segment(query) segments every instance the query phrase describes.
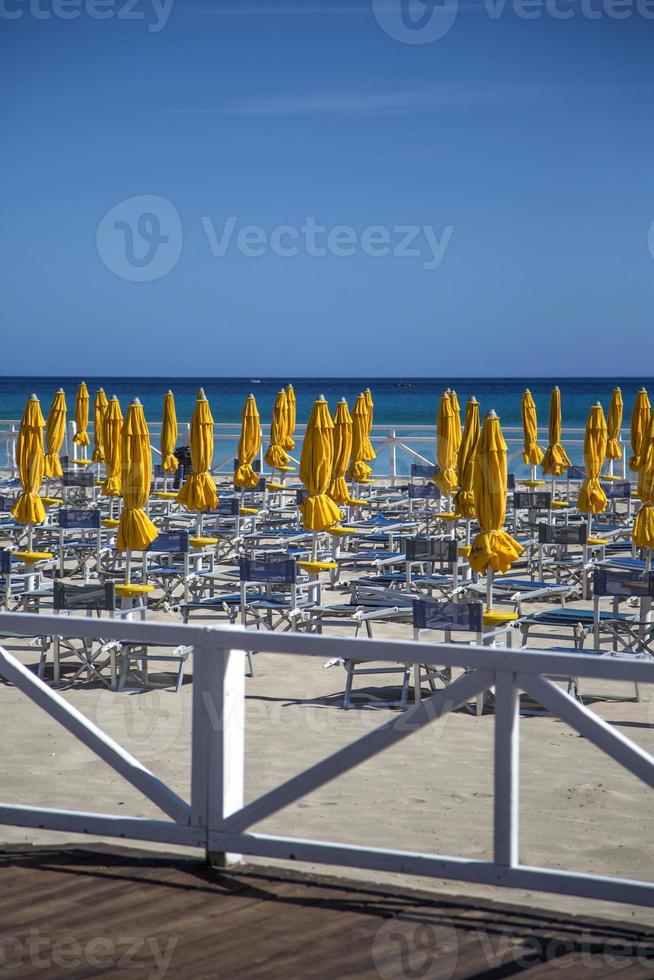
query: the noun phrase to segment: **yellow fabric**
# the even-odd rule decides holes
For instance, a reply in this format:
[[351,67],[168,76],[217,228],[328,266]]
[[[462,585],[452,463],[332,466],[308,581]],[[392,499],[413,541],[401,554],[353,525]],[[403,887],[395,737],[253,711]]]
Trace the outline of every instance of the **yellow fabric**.
[[261,443],[261,435],[260,418],[255,398],[251,393],[246,400],[242,413],[242,429],[238,449],[238,455],[239,465],[234,474],[233,482],[235,487],[250,488],[257,487],[259,476],[253,471],[252,462],[260,451]]
[[363,394],[367,418],[366,435],[364,449],[364,461],[371,462],[376,459],[376,454],[372,446],[371,437],[373,424],[374,406],[372,394],[369,388],[366,388]]
[[456,423],[450,395],[445,392],[440,400],[437,416],[437,459],[439,471],[435,476],[434,481],[443,493],[450,494],[456,489],[457,485],[456,463],[457,459],[456,432]]
[[281,389],[278,393],[273,408],[273,412],[270,429],[270,444],[265,455],[265,462],[274,470],[280,470],[288,464],[289,457],[285,449],[289,439],[289,412],[287,390]]
[[462,437],[461,414],[461,410],[456,391],[452,390],[450,393],[450,400],[454,417],[455,444],[457,456],[461,445]]
[[287,424],[287,433],[284,445],[285,450],[291,450],[296,446],[293,437],[296,425],[296,396],[292,385],[289,383],[286,389],[288,415]]
[[549,444],[542,461],[543,473],[555,477],[561,476],[572,464],[560,441],[561,437],[562,418],[560,390],[556,386],[551,392],[549,427]]
[[507,489],[507,449],[499,419],[494,415],[488,415],[484,420],[475,458],[473,483],[475,506],[480,532],[472,542],[469,561],[473,570],[481,574],[490,567],[493,571],[506,572],[522,553],[523,547],[504,530]]
[[531,465],[539,465],[543,460],[544,454],[537,442],[537,415],[535,403],[530,391],[526,390],[523,395],[521,407],[524,440],[523,463]]
[[45,508],[38,493],[43,480],[45,468],[43,438],[43,429],[45,424],[38,399],[33,395],[27,402],[19,430],[16,447],[16,455],[18,470],[22,491],[11,511],[16,520],[23,524],[39,524],[45,520]]
[[467,402],[463,433],[458,455],[458,462],[459,490],[455,498],[455,511],[457,515],[469,519],[475,518],[473,480],[475,455],[480,432],[479,403],[472,399]]
[[59,453],[65,437],[67,407],[64,391],[60,389],[54,396],[49,410],[46,428],[46,453],[44,461],[44,473],[47,478],[59,477],[63,476]]
[[633,408],[631,419],[631,446],[633,454],[629,461],[630,468],[634,471],[639,471],[641,464],[641,451],[649,425],[651,410],[650,401],[647,392],[644,388],[637,393]]
[[123,421],[123,417],[118,399],[114,396],[110,399],[104,419],[103,432],[103,445],[105,456],[105,462],[106,478],[103,485],[102,494],[108,497],[121,497],[121,437]]
[[577,502],[577,509],[583,513],[596,514],[605,511],[607,504],[607,498],[598,478],[606,456],[607,440],[607,426],[602,406],[598,403],[591,407],[587,422],[584,439],[584,460],[586,472],[586,478],[582,484]]
[[318,398],[314,403],[303,442],[300,464],[300,478],[307,490],[309,495],[300,507],[305,530],[320,531],[325,530],[343,518],[343,514],[327,494],[333,469],[334,446],[333,441],[333,424],[326,401]]
[[329,496],[338,504],[346,504],[351,496],[344,478],[349,464],[352,452],[353,431],[353,423],[346,400],[342,399],[338,404],[334,419],[334,431],[333,435],[334,453]]
[[620,442],[620,431],[622,423],[623,413],[623,401],[620,388],[614,388],[607,418],[607,447],[606,454],[607,458],[612,460],[621,459],[623,454],[622,446]]
[[646,548],[654,548],[654,413],[652,413],[645,437],[640,447],[641,451],[642,464],[638,471],[638,495],[641,501],[641,506],[636,516],[632,532],[632,538],[637,547]]
[[213,419],[208,401],[200,388],[191,422],[190,448],[193,473],[185,477],[185,481],[177,496],[177,501],[185,505],[188,510],[198,513],[216,509],[218,500],[215,484],[209,472],[212,463],[214,447]]
[[149,432],[142,405],[135,399],[129,406],[122,429],[121,454],[121,476],[123,504],[117,535],[117,549],[144,550],[158,535],[157,529],[143,509],[149,498],[152,474],[152,458]]
[[178,435],[178,427],[173,393],[169,391],[165,394],[160,443],[162,462],[163,472],[174,474],[180,465],[174,453]]
[[351,464],[348,473],[349,477],[355,482],[361,483],[367,479],[373,469],[366,463],[366,447],[368,440],[368,414],[364,394],[359,394],[356,401],[352,415],[352,435]]
[[73,442],[81,447],[90,446],[90,439],[87,432],[89,417],[89,395],[87,385],[83,381],[78,388],[74,415],[77,431],[73,438]]
[[104,390],[101,388],[97,390],[94,399],[94,448],[92,458],[92,462],[104,462],[105,458],[104,445],[103,441],[104,435],[104,420],[108,405],[108,401]]

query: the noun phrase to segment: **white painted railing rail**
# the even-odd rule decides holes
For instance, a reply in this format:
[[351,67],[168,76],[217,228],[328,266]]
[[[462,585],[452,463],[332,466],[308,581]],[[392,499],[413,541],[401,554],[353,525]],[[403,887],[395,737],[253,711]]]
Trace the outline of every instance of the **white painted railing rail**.
[[[204,848],[211,861],[222,861],[227,856],[254,855],[521,888],[650,906],[654,905],[654,883],[522,865],[519,859],[519,693],[525,691],[650,787],[654,789],[654,758],[562,690],[548,678],[568,676],[654,684],[654,662],[627,662],[609,657],[532,650],[338,638],[303,634],[253,632],[230,626],[206,627],[166,623],[5,613],[0,614],[0,634],[53,635],[75,638],[97,636],[123,642],[193,646],[192,768],[189,804],[0,646],[0,674],[99,756],[161,810],[166,819],[151,819],[0,803],[0,824]],[[495,689],[494,797],[493,858],[487,861],[253,833],[252,826],[439,718],[493,684]],[[302,656],[355,658],[360,661],[416,663],[467,668],[448,688],[433,694],[285,783],[245,804],[244,799],[244,649]]]

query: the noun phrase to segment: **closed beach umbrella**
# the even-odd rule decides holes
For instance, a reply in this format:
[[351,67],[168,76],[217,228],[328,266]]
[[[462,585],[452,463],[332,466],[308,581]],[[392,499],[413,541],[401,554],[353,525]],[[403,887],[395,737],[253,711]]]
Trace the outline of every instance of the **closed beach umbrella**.
[[93,462],[105,462],[104,441],[104,420],[108,405],[108,400],[102,387],[97,390],[94,399],[94,448],[92,458]]
[[216,508],[218,501],[216,487],[209,471],[212,464],[214,447],[214,422],[204,390],[200,389],[197,396],[196,405],[191,422],[190,448],[191,452],[192,473],[185,476],[185,481],[176,498],[178,502],[184,504],[188,510],[199,514]]
[[641,502],[641,506],[636,516],[632,533],[632,538],[637,547],[654,549],[654,413],[652,413],[647,431],[641,446],[641,453],[642,463],[638,471],[638,492]]
[[366,482],[372,471],[366,460],[368,437],[368,414],[366,406],[364,393],[360,393],[357,397],[352,415],[352,437],[351,464],[348,473],[351,480],[358,483]]
[[[152,458],[149,432],[142,405],[136,397],[130,404],[123,424],[121,444],[121,476],[123,503],[117,535],[117,549],[129,552],[134,550],[143,551],[158,535],[158,531],[143,509],[148,502],[152,475]],[[125,576],[129,582],[129,573]]]
[[63,476],[59,454],[65,435],[67,409],[64,390],[60,388],[54,395],[48,414],[46,429],[46,453],[44,461],[44,472],[46,477],[50,478]]
[[455,498],[455,510],[456,514],[469,520],[475,517],[473,482],[475,456],[480,433],[479,404],[474,397],[467,402],[466,409],[464,427],[458,455],[458,466],[459,490]]
[[303,442],[300,464],[300,479],[309,493],[301,508],[304,530],[321,531],[330,528],[343,517],[339,508],[327,494],[331,480],[334,453],[333,436],[334,425],[324,396],[320,396],[314,403]]
[[261,449],[261,435],[260,418],[254,394],[250,394],[246,400],[242,413],[242,426],[241,435],[238,447],[238,460],[239,464],[234,474],[234,486],[242,488],[252,488],[257,486],[259,478],[251,464]]
[[285,448],[289,439],[289,423],[288,396],[286,390],[280,389],[277,394],[273,408],[273,413],[270,428],[270,443],[265,456],[266,463],[274,470],[282,470],[289,464],[289,457]]
[[553,478],[561,476],[572,464],[561,443],[562,417],[560,389],[556,385],[551,391],[549,429],[549,444],[542,461],[543,473],[552,476]]
[[504,530],[508,478],[507,473],[507,447],[497,415],[491,410],[484,420],[476,452],[473,482],[475,506],[480,532],[473,541],[469,560],[474,572],[506,572],[522,553],[523,547]]
[[349,490],[344,478],[351,458],[353,435],[352,436],[353,424],[346,401],[343,397],[338,404],[334,419],[333,441],[334,445],[333,456],[333,464],[329,494],[333,501],[340,504],[346,504],[350,498]]
[[123,418],[118,398],[114,395],[109,401],[104,419],[103,434],[103,444],[105,456],[105,465],[106,477],[102,489],[102,495],[112,498],[121,496],[121,439]]
[[29,545],[30,551],[32,546],[32,525],[42,523],[45,519],[45,509],[38,492],[43,480],[45,469],[43,437],[43,429],[45,425],[39,401],[34,393],[27,401],[20,427],[16,447],[18,472],[22,490],[11,511],[15,519],[21,523],[29,525]]
[[76,433],[73,438],[73,442],[80,447],[86,447],[90,445],[90,439],[87,433],[89,417],[89,393],[85,382],[81,382],[78,388],[74,415],[76,426]]
[[645,388],[641,388],[637,393],[631,416],[631,446],[633,454],[629,461],[630,468],[634,471],[639,471],[641,463],[641,450],[649,425],[651,409],[649,397]]
[[601,404],[597,402],[591,408],[587,421],[584,439],[584,461],[586,472],[586,477],[581,486],[577,502],[578,511],[588,514],[595,514],[605,511],[607,504],[607,498],[599,480],[600,473],[606,455],[607,441],[607,424]]
[[160,448],[162,459],[162,467],[164,472],[172,474],[176,472],[179,466],[178,460],[174,453],[178,435],[178,426],[173,392],[169,390],[165,395],[160,442]]
[[296,425],[296,397],[292,384],[288,384],[286,390],[288,417],[287,428],[288,430],[284,445],[285,450],[291,450],[296,446],[293,437]]
[[543,461],[544,454],[537,442],[537,415],[535,403],[532,395],[529,389],[526,389],[523,395],[521,407],[524,441],[523,462],[535,468],[538,465]]
[[435,482],[442,492],[450,495],[457,485],[456,463],[457,459],[456,432],[456,423],[450,393],[446,392],[441,398],[437,415],[437,459],[439,470],[435,477]]
[[367,387],[363,393],[367,419],[367,423],[366,436],[364,450],[364,460],[370,463],[376,459],[376,454],[372,446],[371,438],[373,425],[374,405],[371,390]]
[[457,456],[461,445],[462,437],[461,410],[457,394],[455,390],[450,390],[450,399],[454,416],[455,443]]
[[613,391],[607,418],[607,444],[606,455],[609,460],[621,459],[623,454],[622,446],[620,442],[620,431],[622,423],[623,413],[623,401],[620,387],[616,387]]

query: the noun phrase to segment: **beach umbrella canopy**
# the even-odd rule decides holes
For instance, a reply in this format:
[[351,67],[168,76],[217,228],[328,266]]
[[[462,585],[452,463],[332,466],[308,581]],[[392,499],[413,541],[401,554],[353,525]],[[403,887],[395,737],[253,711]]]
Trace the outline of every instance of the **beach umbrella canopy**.
[[197,396],[196,405],[191,422],[190,449],[193,472],[185,477],[185,481],[176,498],[177,502],[184,504],[188,510],[198,513],[202,513],[216,508],[218,503],[216,487],[209,471],[213,460],[214,442],[213,426],[214,422],[204,390],[200,389]]
[[333,441],[334,445],[333,456],[333,463],[329,495],[336,503],[343,504],[347,503],[351,497],[344,478],[351,458],[353,437],[352,433],[353,423],[346,400],[342,398],[338,404],[334,419],[334,426]]
[[132,550],[143,551],[158,535],[158,531],[143,509],[148,502],[152,476],[152,458],[149,432],[142,405],[136,397],[130,404],[122,427],[121,444],[121,478],[123,503],[117,535],[117,549],[122,550]]
[[646,434],[641,446],[641,454],[642,462],[638,472],[638,494],[641,501],[641,506],[636,516],[632,532],[632,539],[637,547],[654,549],[654,413],[652,413]]
[[457,465],[460,488],[455,498],[455,511],[457,515],[468,519],[475,518],[473,483],[475,456],[480,433],[479,404],[473,396],[467,403],[463,430]]
[[376,458],[376,454],[372,446],[371,437],[373,425],[374,405],[371,390],[367,387],[363,393],[367,419],[366,435],[364,449],[364,458],[366,462],[373,462]]
[[469,561],[474,571],[481,573],[490,568],[494,572],[506,572],[522,553],[523,547],[504,530],[508,478],[507,473],[507,447],[497,415],[491,410],[484,420],[478,443],[474,467],[473,485],[475,508],[480,530],[472,544]]
[[102,495],[109,497],[121,497],[121,440],[123,417],[118,399],[115,395],[109,400],[103,423],[103,445],[105,456],[105,462],[106,478],[102,488]]
[[621,459],[623,454],[622,446],[620,442],[620,431],[622,423],[623,413],[623,401],[620,387],[616,387],[613,391],[607,418],[607,445],[606,454],[607,458],[612,460]]
[[354,482],[363,483],[368,479],[372,470],[366,461],[367,457],[368,429],[368,414],[364,393],[360,393],[357,397],[352,415],[352,438],[351,463],[348,475]]
[[305,530],[320,531],[330,528],[343,517],[341,511],[327,494],[330,484],[333,467],[334,450],[333,437],[334,425],[324,396],[320,396],[314,403],[303,442],[300,464],[300,478],[308,492],[308,496],[300,508]]
[[250,394],[246,400],[242,412],[242,428],[238,448],[238,466],[234,474],[234,487],[253,488],[257,486],[259,479],[252,466],[252,462],[260,451],[261,443],[261,435],[260,418],[254,394]]
[[178,426],[173,392],[169,390],[165,395],[160,442],[160,448],[162,459],[162,467],[164,472],[174,474],[180,465],[174,452],[178,436]]
[[533,466],[539,465],[543,460],[544,454],[537,442],[537,417],[536,406],[532,395],[529,389],[526,389],[523,395],[521,409],[524,439],[524,443],[523,460],[525,464],[529,464]]
[[437,416],[437,459],[439,470],[435,476],[435,482],[443,493],[450,494],[457,487],[457,475],[456,471],[457,451],[456,421],[449,392],[445,392],[440,400]]
[[287,424],[287,434],[284,445],[285,450],[291,450],[296,446],[293,437],[296,425],[296,397],[292,384],[288,384],[286,389],[288,417]]
[[457,394],[455,390],[451,390],[449,394],[454,416],[455,441],[457,457],[461,445],[462,437],[461,410]]
[[48,414],[46,429],[46,453],[44,461],[44,473],[47,478],[59,477],[63,475],[59,455],[65,436],[67,408],[64,391],[61,387],[54,395]]
[[273,408],[273,413],[270,428],[270,444],[265,455],[265,461],[272,469],[282,470],[289,462],[289,457],[285,448],[289,439],[289,420],[288,397],[286,389],[280,389],[277,394]]
[[43,431],[45,424],[39,402],[34,393],[27,401],[17,437],[16,452],[18,471],[22,491],[11,511],[16,520],[23,524],[39,524],[45,520],[45,509],[38,492],[43,480],[45,469],[43,438]]
[[561,443],[562,417],[560,389],[556,385],[551,391],[549,426],[549,444],[542,461],[543,473],[555,477],[561,476],[572,464]]
[[105,462],[104,441],[104,420],[108,405],[108,401],[103,388],[101,387],[96,392],[94,399],[94,448],[92,458],[93,462]]
[[596,514],[605,511],[607,504],[607,498],[599,480],[600,472],[606,456],[607,440],[607,424],[601,404],[597,402],[591,408],[587,421],[584,439],[584,461],[586,472],[586,478],[581,486],[577,502],[577,509],[583,513]]
[[641,388],[637,393],[632,412],[631,421],[631,446],[633,454],[629,461],[630,468],[634,471],[639,471],[641,463],[641,450],[649,425],[651,410],[650,402],[646,388]]
[[76,425],[76,433],[73,438],[73,442],[80,447],[85,447],[90,445],[90,439],[87,433],[89,417],[89,393],[85,382],[81,382],[78,388],[76,400],[74,416]]

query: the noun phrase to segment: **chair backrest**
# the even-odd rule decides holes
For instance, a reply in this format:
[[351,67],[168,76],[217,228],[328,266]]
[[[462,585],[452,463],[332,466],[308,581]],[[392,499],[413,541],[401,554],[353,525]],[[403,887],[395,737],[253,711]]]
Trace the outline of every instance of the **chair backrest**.
[[610,481],[602,482],[601,485],[608,499],[629,499],[631,496],[631,485],[630,481],[626,480],[624,481]]
[[516,484],[516,478],[514,473],[507,473],[507,491],[511,491],[515,490]]
[[581,545],[586,544],[588,535],[588,525],[585,522],[567,525],[553,525],[545,523],[538,524],[538,538],[540,544]]
[[73,469],[71,470],[64,470],[62,479],[64,487],[84,487],[89,488],[94,486],[95,476],[92,472],[84,470],[80,471]]
[[576,465],[573,465],[567,468],[567,479],[576,480],[583,480],[586,478],[586,474],[584,468]]
[[513,495],[513,505],[515,510],[536,509],[551,509],[552,496],[550,491],[515,491]]
[[176,471],[172,474],[165,471],[161,463],[155,463],[153,466],[153,474],[155,478],[163,479],[165,478],[172,479],[172,488],[180,488],[182,484],[184,476],[184,465],[179,465]]
[[483,626],[483,602],[475,602],[457,603],[450,601],[443,601],[425,598],[415,598],[413,602],[413,626],[417,629],[430,629],[471,632],[482,632]]
[[101,585],[94,584],[82,585],[65,584],[55,579],[53,586],[53,606],[55,611],[83,610],[102,611],[112,611],[115,606],[114,582],[107,582]]
[[190,446],[186,445],[182,446],[177,446],[174,453],[181,467],[183,467],[185,473],[190,474],[192,473],[191,451]]
[[654,597],[654,571],[642,572],[598,566],[594,571],[593,590],[595,596],[609,596],[627,598],[634,596],[641,597]]
[[433,483],[426,483],[428,484],[420,485],[410,484],[408,487],[408,491],[409,499],[427,499],[436,500],[440,499],[441,495],[440,489]]
[[295,492],[296,494],[296,504],[299,506],[303,504],[306,500],[308,496],[308,491],[304,488],[296,488]]
[[11,510],[15,503],[15,499],[7,495],[0,495],[0,511],[7,512]]
[[415,537],[405,539],[405,546],[406,558],[410,561],[443,562],[453,565],[458,561],[458,542],[451,538],[425,537]]
[[[261,473],[261,461],[259,456],[252,461],[251,466],[255,473]],[[238,458],[234,458],[233,465],[233,469],[235,473],[238,468],[240,463]]]
[[93,529],[98,530],[101,526],[101,514],[100,509],[63,508],[59,512],[59,527],[66,529]]
[[239,573],[240,581],[283,584],[294,584],[297,580],[297,567],[294,559],[282,558],[274,556],[265,556],[253,559],[244,556],[239,559]]
[[234,497],[221,497],[218,503],[217,512],[218,516],[226,517],[229,516],[236,516],[239,514],[240,502],[238,498]]
[[428,464],[411,462],[411,478],[433,479],[437,471],[437,466],[434,464]]
[[8,549],[0,549],[0,574],[6,575],[11,573],[12,555],[11,551]]
[[158,535],[145,550],[149,552],[162,553],[185,554],[189,552],[189,534],[188,530],[170,530],[166,531],[160,531]]

